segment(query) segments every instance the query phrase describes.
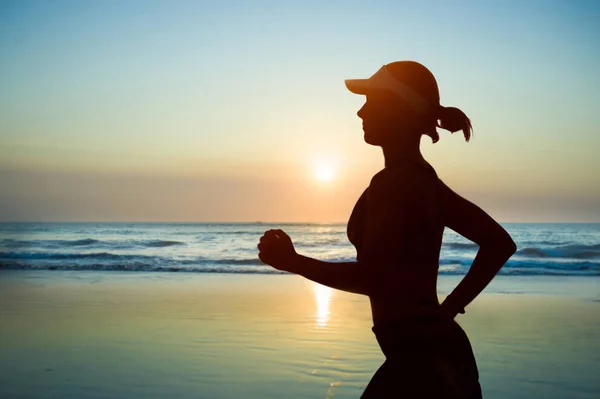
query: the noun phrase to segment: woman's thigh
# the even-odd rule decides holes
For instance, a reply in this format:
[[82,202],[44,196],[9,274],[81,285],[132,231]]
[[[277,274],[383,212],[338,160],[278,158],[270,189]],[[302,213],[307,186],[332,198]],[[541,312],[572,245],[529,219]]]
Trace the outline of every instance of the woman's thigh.
[[442,360],[424,363],[420,362],[399,362],[386,360],[374,375],[362,395],[361,399],[409,398],[413,399],[420,398],[431,398],[442,399],[446,398],[461,399],[482,399],[481,389],[477,379],[473,379],[471,373],[455,368]]

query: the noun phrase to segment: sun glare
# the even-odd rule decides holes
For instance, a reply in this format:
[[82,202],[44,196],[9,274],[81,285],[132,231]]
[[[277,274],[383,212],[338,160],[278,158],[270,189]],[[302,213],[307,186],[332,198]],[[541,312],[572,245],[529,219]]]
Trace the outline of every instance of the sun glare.
[[319,164],[315,169],[315,178],[320,181],[324,182],[331,181],[334,177],[335,173],[333,168],[331,165],[327,164]]
[[330,302],[332,294],[332,288],[315,283],[314,283],[314,291],[317,308],[316,311],[316,322],[317,326],[321,327],[325,327],[328,322],[330,314]]

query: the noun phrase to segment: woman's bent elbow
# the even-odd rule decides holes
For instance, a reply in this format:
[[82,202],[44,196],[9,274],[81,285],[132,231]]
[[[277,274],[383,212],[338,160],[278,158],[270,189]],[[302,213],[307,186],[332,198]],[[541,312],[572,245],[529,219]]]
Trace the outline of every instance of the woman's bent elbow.
[[495,241],[494,246],[496,251],[502,253],[508,260],[512,255],[516,253],[517,249],[517,245],[509,234],[505,232],[506,233],[502,235]]
[[513,239],[509,237],[505,245],[506,245],[506,250],[509,256],[509,257],[516,253],[517,249],[517,246]]
[[494,237],[490,237],[490,239],[480,245],[480,247],[485,247],[490,249],[497,253],[500,253],[508,258],[512,256],[517,250],[517,245],[511,237],[506,231],[503,231],[503,234],[499,234]]
[[501,228],[498,235],[494,241],[496,248],[501,252],[507,255],[507,257],[511,257],[517,250],[517,246],[516,244],[510,235],[505,229]]

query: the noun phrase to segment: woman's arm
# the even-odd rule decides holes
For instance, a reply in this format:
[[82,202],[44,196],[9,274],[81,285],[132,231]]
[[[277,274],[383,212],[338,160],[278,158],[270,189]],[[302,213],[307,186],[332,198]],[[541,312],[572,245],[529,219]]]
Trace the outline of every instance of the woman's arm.
[[357,262],[328,262],[319,260],[302,255],[296,254],[289,263],[289,271],[293,273],[298,274],[308,279],[323,285],[336,289],[358,294],[368,295],[365,282],[367,277],[367,269]]
[[457,194],[440,181],[442,189],[442,202],[444,207],[445,225],[480,246],[479,250],[468,273],[443,302],[442,307],[450,314],[455,315],[475,299],[491,281],[504,264],[516,251],[516,245],[508,233],[499,224],[480,208]]
[[322,261],[298,254],[295,249],[291,239],[285,232],[279,229],[272,229],[265,232],[257,246],[259,251],[258,257],[263,262],[277,269],[300,275],[315,282],[337,289],[359,294],[366,294],[366,269],[356,262],[328,262]]

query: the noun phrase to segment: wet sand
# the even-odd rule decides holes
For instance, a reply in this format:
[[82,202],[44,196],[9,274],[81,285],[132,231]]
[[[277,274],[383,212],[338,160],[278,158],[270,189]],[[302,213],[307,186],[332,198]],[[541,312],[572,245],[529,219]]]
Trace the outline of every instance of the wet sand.
[[[358,398],[383,358],[372,333],[368,301],[365,297],[332,290],[296,276],[105,272],[0,271],[0,398],[167,398]],[[600,383],[596,374],[600,361],[600,277],[534,277],[499,277],[457,320],[469,335],[478,363],[485,398],[597,398],[600,394]],[[440,299],[454,286],[460,277],[440,276]]]

